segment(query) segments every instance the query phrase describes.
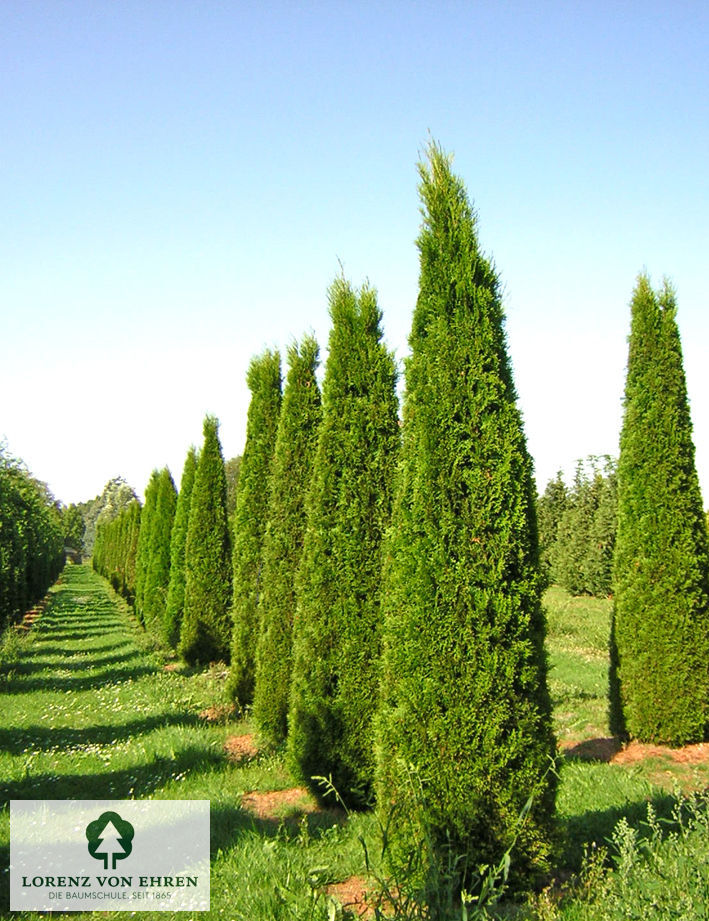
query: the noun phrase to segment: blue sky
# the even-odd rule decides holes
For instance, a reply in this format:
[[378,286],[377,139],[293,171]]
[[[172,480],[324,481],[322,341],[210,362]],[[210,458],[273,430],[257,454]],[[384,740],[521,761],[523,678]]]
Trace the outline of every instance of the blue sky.
[[504,281],[509,347],[539,485],[587,454],[617,453],[630,300],[637,273],[646,267],[657,285],[666,274],[676,286],[700,478],[709,503],[709,320],[705,271],[709,246],[709,8],[704,2],[219,2],[212,0],[49,2],[4,0],[0,7],[0,435],[64,503],[91,498],[111,476],[122,475],[141,493],[153,467],[168,464],[178,482],[189,443],[200,443],[203,413],[217,414],[226,457],[243,448],[248,397],[244,376],[251,355],[314,331],[325,351],[328,329],[326,289],[340,269],[356,285],[367,279],[378,289],[388,344],[403,358],[417,289],[419,212],[416,163],[430,136],[450,151],[478,212],[480,239]]

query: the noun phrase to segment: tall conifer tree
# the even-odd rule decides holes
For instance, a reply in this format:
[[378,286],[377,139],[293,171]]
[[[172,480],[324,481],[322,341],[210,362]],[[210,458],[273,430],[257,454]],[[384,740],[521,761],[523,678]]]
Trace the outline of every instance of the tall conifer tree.
[[170,573],[170,546],[177,496],[175,485],[170,470],[166,467],[160,470],[154,518],[151,529],[149,555],[143,602],[143,617],[145,625],[156,637],[163,638],[165,630],[165,615]]
[[[540,600],[541,584],[533,478],[507,352],[500,287],[495,270],[479,249],[475,217],[462,182],[451,171],[449,158],[433,143],[419,168],[423,223],[419,239],[420,285],[410,338],[411,354],[406,369],[402,456],[384,574],[384,635],[382,707],[377,723],[377,799],[392,838],[409,857],[422,847],[421,881],[436,883],[441,867],[455,866],[461,885],[473,885],[479,864],[494,865],[519,834],[511,859],[518,876],[534,876],[546,868],[551,846],[555,785],[548,768],[555,751],[544,649],[545,622]],[[518,821],[530,794],[535,798],[524,825]]]
[[140,528],[137,547],[135,585],[135,609],[136,615],[140,621],[144,623],[144,599],[150,562],[150,556],[152,544],[152,534],[158,497],[160,472],[156,468],[152,473],[145,491],[145,500],[140,519]]
[[292,345],[288,351],[288,372],[277,435],[271,475],[271,493],[267,528],[264,541],[262,590],[259,601],[259,633],[256,652],[256,677],[253,712],[261,737],[273,746],[286,739],[292,656],[292,628],[296,604],[295,579],[301,557],[305,527],[305,496],[311,479],[313,458],[321,415],[321,398],[315,374],[318,363],[318,347],[314,338],[306,336],[300,346]]
[[185,600],[179,647],[180,655],[190,664],[206,664],[214,660],[228,659],[230,634],[229,604],[231,595],[231,550],[226,507],[226,482],[223,457],[218,435],[218,420],[211,415],[204,419],[204,441],[196,469],[191,498],[185,550]]
[[240,469],[234,523],[233,580],[231,674],[228,683],[228,693],[242,706],[252,703],[254,690],[256,646],[258,634],[258,605],[262,584],[263,546],[267,520],[270,491],[270,478],[281,404],[281,373],[279,352],[266,350],[263,354],[253,359],[247,373],[247,383],[251,392],[247,421],[246,441]]
[[170,578],[167,599],[165,621],[165,639],[175,649],[179,641],[184,606],[185,584],[185,554],[191,499],[197,464],[197,452],[195,446],[190,446],[184,465],[171,536],[170,555]]
[[323,412],[307,504],[307,526],[299,575],[289,716],[288,757],[293,769],[319,798],[325,792],[312,777],[330,775],[342,798],[356,807],[370,801],[374,767],[372,722],[377,696],[381,627],[380,595],[383,535],[390,519],[393,474],[399,437],[395,360],[382,341],[381,314],[374,290],[365,286],[358,295],[344,279],[336,279],[330,290],[331,333],[323,389]]
[[618,525],[614,561],[614,605],[612,691],[619,688],[621,700],[611,701],[611,712],[621,713],[628,734],[643,741],[676,745],[704,740],[709,722],[709,549],[699,486],[695,466],[691,422],[676,314],[675,296],[668,284],[655,294],[646,275],[640,275],[633,295],[623,422],[618,470]]

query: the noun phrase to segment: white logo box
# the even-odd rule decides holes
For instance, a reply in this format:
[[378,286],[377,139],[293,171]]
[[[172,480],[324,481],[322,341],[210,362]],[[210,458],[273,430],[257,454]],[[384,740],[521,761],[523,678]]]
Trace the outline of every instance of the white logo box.
[[13,800],[10,804],[10,910],[15,911],[205,911],[210,909],[210,805],[208,800]]

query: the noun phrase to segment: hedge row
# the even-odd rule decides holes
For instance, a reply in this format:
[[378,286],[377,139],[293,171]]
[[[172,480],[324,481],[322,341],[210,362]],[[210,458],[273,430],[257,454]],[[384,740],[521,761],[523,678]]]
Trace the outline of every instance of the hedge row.
[[30,475],[21,464],[0,448],[0,630],[19,619],[32,605],[42,598],[61,570],[64,564],[64,531],[61,510],[45,486]]

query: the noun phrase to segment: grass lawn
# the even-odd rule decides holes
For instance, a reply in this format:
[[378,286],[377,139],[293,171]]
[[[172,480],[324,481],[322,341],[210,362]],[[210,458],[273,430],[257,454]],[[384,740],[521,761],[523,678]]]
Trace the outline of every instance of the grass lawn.
[[[9,865],[9,799],[72,799],[115,798],[210,799],[212,836],[211,911],[194,916],[256,921],[336,919],[343,914],[327,887],[366,872],[360,835],[376,853],[378,836],[373,816],[317,811],[311,799],[298,793],[275,795],[294,787],[280,755],[239,755],[239,737],[250,733],[249,721],[230,718],[223,702],[224,673],[218,668],[194,673],[166,660],[164,653],[151,647],[126,606],[87,566],[68,566],[52,593],[47,610],[29,636],[8,638],[0,654],[0,691],[3,717],[0,732],[0,784],[3,806],[0,827],[3,869]],[[559,761],[560,852],[557,877],[569,888],[568,879],[584,867],[581,883],[560,903],[558,883],[537,898],[533,908],[514,909],[521,917],[580,919],[627,917],[613,912],[615,885],[630,886],[630,903],[654,878],[647,867],[658,860],[685,894],[704,881],[702,874],[685,880],[676,868],[694,866],[708,840],[701,812],[677,835],[678,824],[659,821],[672,818],[676,793],[709,787],[709,766],[699,757],[678,761],[665,751],[640,752],[634,761],[609,741],[606,697],[610,601],[572,598],[554,586],[546,594],[550,680],[557,734],[565,754]],[[598,857],[615,833],[618,870],[609,874]],[[2,874],[1,911],[9,917],[8,872]],[[603,906],[589,899],[591,891],[605,894]],[[649,803],[660,824],[646,824]]]

